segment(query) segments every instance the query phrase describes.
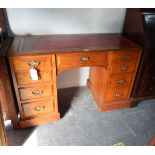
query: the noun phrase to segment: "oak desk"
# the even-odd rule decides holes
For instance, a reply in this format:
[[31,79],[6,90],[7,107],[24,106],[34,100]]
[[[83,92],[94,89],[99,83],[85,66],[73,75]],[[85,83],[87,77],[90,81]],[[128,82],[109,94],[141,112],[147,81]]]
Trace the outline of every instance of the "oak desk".
[[[8,54],[12,76],[18,104],[20,116],[19,125],[22,128],[56,120],[60,118],[57,97],[56,74],[65,70],[77,67],[81,67],[90,66],[90,70],[89,79],[87,80],[87,84],[91,91],[99,109],[103,111],[122,108],[126,107],[130,107],[131,102],[130,97],[141,54],[141,47],[119,34],[87,34],[83,35],[65,35],[31,36],[16,36]],[[36,82],[30,78],[30,68],[36,69],[39,78]]]

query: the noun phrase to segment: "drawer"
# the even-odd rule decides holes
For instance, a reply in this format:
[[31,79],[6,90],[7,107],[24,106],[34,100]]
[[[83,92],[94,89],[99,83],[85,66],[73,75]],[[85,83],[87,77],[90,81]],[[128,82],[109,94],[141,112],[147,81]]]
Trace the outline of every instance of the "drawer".
[[112,101],[126,99],[129,97],[129,88],[127,88],[121,89],[123,88],[119,89],[112,88],[108,89],[106,96],[106,101]]
[[31,117],[35,117],[35,116],[47,113],[52,113],[53,111],[53,99],[46,99],[48,100],[44,100],[33,102],[28,102],[22,105],[23,113],[24,118]]
[[110,76],[109,79],[110,77],[109,82],[109,88],[117,88],[122,87],[120,88],[124,87],[131,86],[133,79],[133,74],[131,73],[127,73],[129,74],[122,74],[115,76]]
[[61,54],[57,54],[56,56],[58,68],[58,70],[70,68],[74,67],[91,66],[104,66],[106,63],[107,56],[106,52],[81,52],[83,53],[78,52],[80,53]]
[[15,70],[22,69],[28,69],[33,67],[35,68],[42,69],[40,68],[44,69],[43,68],[47,69],[51,69],[52,68],[51,65],[51,58],[48,56],[49,57],[45,56],[41,56],[43,57],[37,56],[32,56],[26,57],[28,56],[22,56],[24,57],[19,57],[13,58],[13,65]]
[[40,86],[36,87],[24,88],[19,89],[20,99],[21,101],[35,99],[46,97],[52,96],[53,92],[52,89],[53,91],[52,85],[48,85],[50,86]]
[[111,64],[110,71],[112,74],[122,73],[135,72],[136,68],[136,62],[134,63],[128,63],[130,62],[126,63],[122,62],[121,63]]
[[31,81],[29,70],[21,70],[17,72],[16,72],[15,76],[16,75],[17,84],[19,85],[26,84],[30,84],[43,82],[47,82],[52,81],[52,75],[51,71],[38,71],[39,78],[40,79],[36,81],[32,80]]
[[138,51],[115,51],[117,52],[112,52],[112,62],[123,61],[134,61],[138,59],[140,52]]

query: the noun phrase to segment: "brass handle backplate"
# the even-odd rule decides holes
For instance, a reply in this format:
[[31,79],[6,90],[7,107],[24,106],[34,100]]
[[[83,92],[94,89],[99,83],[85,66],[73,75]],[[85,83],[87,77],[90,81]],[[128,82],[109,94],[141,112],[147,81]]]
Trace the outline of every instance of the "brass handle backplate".
[[42,111],[46,108],[43,106],[37,106],[33,108],[37,111]]
[[89,61],[89,57],[82,56],[84,57],[80,57],[79,60],[79,61],[83,63],[87,63]]
[[128,71],[128,67],[124,66],[123,66],[120,68],[121,72],[127,72]]
[[33,91],[32,90],[32,94],[36,96],[42,95],[42,90],[39,90],[37,89]]
[[114,96],[115,98],[123,96],[123,94],[121,93],[115,93]]
[[29,63],[28,61],[28,65],[31,67],[29,68],[35,68],[39,66],[40,62],[38,61],[31,61]]
[[126,54],[122,56],[122,59],[125,60],[129,60],[131,56],[128,54]]
[[125,82],[125,80],[123,79],[119,79],[121,80],[117,80],[117,84],[124,84]]

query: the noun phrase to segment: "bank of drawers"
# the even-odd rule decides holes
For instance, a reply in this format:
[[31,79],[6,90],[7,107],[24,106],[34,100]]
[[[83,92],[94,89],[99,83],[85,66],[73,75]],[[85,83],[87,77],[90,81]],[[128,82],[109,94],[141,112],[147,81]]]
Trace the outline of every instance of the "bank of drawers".
[[137,63],[140,53],[139,51],[129,51],[131,52],[123,51],[119,51],[115,52],[111,52],[111,64],[109,70],[109,77],[107,91],[105,99],[107,101],[115,101],[120,100],[127,99],[130,97],[131,91],[132,86],[134,81],[137,64]]
[[[54,112],[53,105],[54,107],[53,90],[53,76],[52,65],[52,56],[46,56],[42,55],[44,56],[24,56],[12,58],[12,64],[13,70],[15,77],[14,79],[17,86],[16,93],[18,97],[18,101],[21,117],[22,119],[26,118],[37,117],[37,116],[45,114]],[[37,81],[33,81],[30,77],[30,68],[35,68],[37,71],[39,78]]]

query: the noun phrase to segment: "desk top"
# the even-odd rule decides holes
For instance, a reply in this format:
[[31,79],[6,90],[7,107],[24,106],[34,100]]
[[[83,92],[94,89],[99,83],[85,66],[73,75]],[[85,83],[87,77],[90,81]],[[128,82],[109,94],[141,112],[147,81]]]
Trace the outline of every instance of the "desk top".
[[9,51],[9,56],[22,55],[42,54],[61,53],[67,52],[86,51],[94,51],[98,50],[101,51],[123,49],[131,49],[131,48],[135,49],[139,49],[142,48],[130,40],[126,38],[120,34],[77,34],[75,35],[48,35],[28,36],[19,36],[15,37],[11,47]]

